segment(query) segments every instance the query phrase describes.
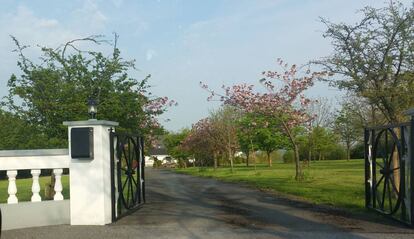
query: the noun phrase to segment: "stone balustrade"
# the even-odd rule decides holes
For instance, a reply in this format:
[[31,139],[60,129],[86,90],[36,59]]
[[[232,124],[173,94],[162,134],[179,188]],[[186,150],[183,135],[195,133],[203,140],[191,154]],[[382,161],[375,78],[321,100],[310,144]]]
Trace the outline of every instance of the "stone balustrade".
[[32,180],[32,185],[31,189],[32,191],[31,202],[40,202],[41,198],[40,194],[41,188],[39,181],[39,177],[41,176],[41,169],[52,169],[56,179],[54,188],[55,194],[53,199],[56,201],[64,200],[62,192],[63,188],[61,178],[63,173],[63,169],[69,168],[70,162],[69,153],[67,149],[44,149],[40,150],[6,150],[0,151],[0,171],[7,171],[8,183],[8,189],[7,191],[8,195],[7,204],[15,204],[19,202],[18,197],[18,192],[19,190],[16,184],[16,178],[18,174],[18,170],[31,170]]

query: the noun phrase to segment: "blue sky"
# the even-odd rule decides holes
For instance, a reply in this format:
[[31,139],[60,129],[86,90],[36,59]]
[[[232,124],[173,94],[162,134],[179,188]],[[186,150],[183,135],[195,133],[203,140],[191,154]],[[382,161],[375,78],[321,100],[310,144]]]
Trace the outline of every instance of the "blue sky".
[[[14,35],[24,44],[37,45],[37,44],[55,47],[68,40],[95,34],[104,34],[110,39],[113,32],[120,34],[119,46],[125,58],[133,58],[137,60],[138,71],[131,73],[139,79],[148,74],[152,74],[151,84],[156,95],[169,97],[177,101],[179,105],[170,109],[160,120],[168,130],[174,130],[189,126],[197,120],[208,115],[209,110],[218,107],[219,102],[206,102],[208,94],[199,87],[200,80],[217,89],[222,85],[229,85],[242,82],[257,83],[263,70],[274,69],[276,58],[281,57],[290,63],[303,64],[310,60],[329,55],[331,48],[329,41],[321,37],[324,27],[318,20],[321,15],[335,22],[356,22],[359,17],[357,10],[367,5],[379,7],[385,6],[385,1],[379,0],[213,0],[206,1],[198,0],[160,0],[148,1],[104,0],[66,1],[62,0],[50,1],[23,1],[1,0],[0,15],[0,96],[7,94],[6,83],[11,73],[18,73],[15,54],[11,52],[14,48],[9,35]],[[343,93],[322,84],[318,84],[307,93],[312,97],[320,97],[336,98]],[[35,49],[27,53],[34,57],[39,55]],[[99,50],[108,51],[110,47],[100,46]],[[171,121],[164,122],[165,118]],[[408,3],[412,1],[402,1]]]

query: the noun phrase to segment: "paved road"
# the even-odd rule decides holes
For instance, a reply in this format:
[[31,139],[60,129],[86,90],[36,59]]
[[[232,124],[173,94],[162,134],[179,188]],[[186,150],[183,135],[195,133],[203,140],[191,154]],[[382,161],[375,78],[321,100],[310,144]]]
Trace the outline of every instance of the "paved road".
[[314,207],[308,204],[282,198],[266,193],[232,184],[224,183],[215,180],[176,174],[167,170],[147,170],[147,204],[132,215],[123,218],[116,223],[108,226],[58,226],[6,231],[1,239],[16,238],[57,238],[61,239],[70,238],[227,238],[308,238],[354,238],[358,239],[369,238],[414,238],[414,230],[409,229],[392,222],[367,218],[363,216],[350,216],[340,212]]

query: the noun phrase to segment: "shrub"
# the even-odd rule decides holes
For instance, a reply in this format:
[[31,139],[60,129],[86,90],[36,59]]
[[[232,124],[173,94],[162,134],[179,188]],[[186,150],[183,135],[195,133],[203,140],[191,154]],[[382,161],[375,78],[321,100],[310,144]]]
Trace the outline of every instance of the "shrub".
[[153,167],[154,168],[158,168],[162,166],[162,161],[160,160],[154,160]]
[[181,159],[178,159],[178,168],[187,168],[187,164],[185,160]]
[[294,161],[294,154],[293,150],[288,150],[288,152],[287,150],[283,156],[283,162],[286,163],[293,163]]
[[343,146],[339,145],[336,145],[330,149],[327,153],[326,155],[326,159],[331,160],[337,160],[346,159],[346,151]]
[[364,158],[364,143],[360,142],[362,143],[359,143],[352,147],[351,150],[350,155],[352,159],[360,159]]
[[234,156],[234,163],[237,164],[245,163],[246,162],[245,158],[240,156],[236,156],[235,158]]

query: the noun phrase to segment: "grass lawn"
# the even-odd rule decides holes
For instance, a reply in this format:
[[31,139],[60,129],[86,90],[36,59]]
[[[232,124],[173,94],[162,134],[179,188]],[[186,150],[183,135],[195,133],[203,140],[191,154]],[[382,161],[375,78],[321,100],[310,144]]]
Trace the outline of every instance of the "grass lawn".
[[[16,180],[17,190],[17,195],[19,202],[28,201],[32,200],[31,199],[32,193],[31,189],[32,185],[32,181],[31,177],[26,179],[20,179]],[[0,180],[0,203],[7,203],[8,193],[8,180]],[[62,183],[63,189],[62,193],[64,197],[64,199],[69,199],[69,176],[67,175],[63,175],[62,178]],[[39,180],[40,186],[41,188],[40,195],[43,201],[44,199],[44,192],[45,184],[49,182],[50,182],[50,176],[46,176],[44,177],[40,177]]]
[[314,203],[331,205],[337,207],[347,208],[353,210],[365,208],[364,178],[364,160],[342,160],[328,161],[312,161],[310,167],[304,167],[305,180],[301,182],[294,181],[295,169],[294,164],[275,163],[271,168],[262,164],[257,166],[256,172],[253,166],[248,167],[240,165],[236,166],[233,174],[228,167],[215,170],[211,168],[206,168],[201,170],[198,168],[176,169],[177,172],[206,177],[210,177],[229,182],[241,182],[260,189],[273,190],[278,192],[297,196],[301,198]]

